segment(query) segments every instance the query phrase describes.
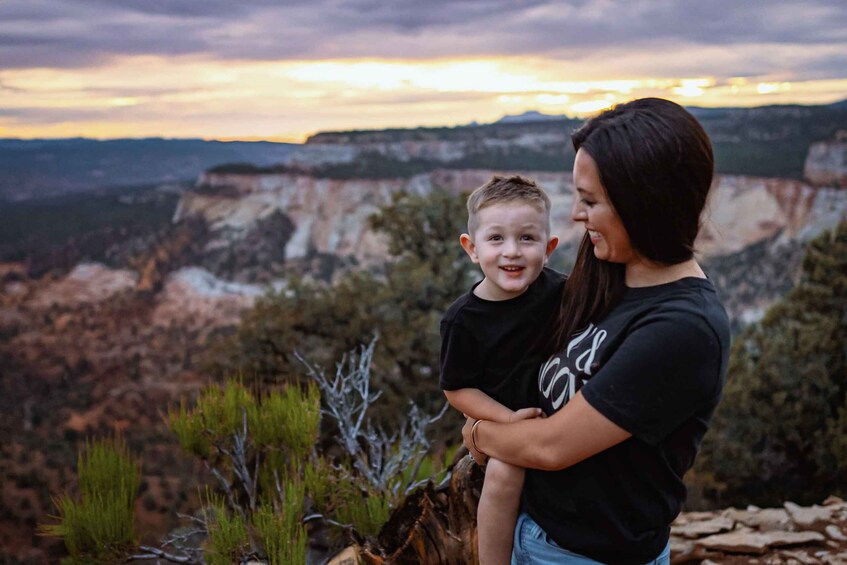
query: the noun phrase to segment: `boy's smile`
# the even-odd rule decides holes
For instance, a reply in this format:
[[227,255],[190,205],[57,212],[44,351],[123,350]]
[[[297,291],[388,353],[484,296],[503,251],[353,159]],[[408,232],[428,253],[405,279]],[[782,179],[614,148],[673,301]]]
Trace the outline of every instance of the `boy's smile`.
[[522,294],[538,276],[558,242],[558,238],[548,236],[548,219],[546,214],[530,204],[519,201],[489,205],[478,212],[478,226],[473,235],[463,234],[459,240],[473,262],[479,264],[485,276],[484,280],[474,289],[474,294],[483,299],[496,301],[514,298]]

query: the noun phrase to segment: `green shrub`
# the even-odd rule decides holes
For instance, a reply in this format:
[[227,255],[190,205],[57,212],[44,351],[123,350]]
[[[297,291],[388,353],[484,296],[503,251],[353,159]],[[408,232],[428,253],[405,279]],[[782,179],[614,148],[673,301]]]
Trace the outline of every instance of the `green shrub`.
[[[295,351],[316,365],[329,366],[374,334],[380,335],[380,348],[375,354],[374,387],[384,391],[383,400],[369,415],[377,422],[393,426],[401,424],[409,400],[413,399],[427,412],[436,413],[444,400],[436,379],[440,347],[438,321],[451,303],[479,277],[478,269],[468,260],[457,241],[457,236],[467,229],[464,198],[445,192],[435,191],[427,196],[398,193],[370,219],[372,228],[385,236],[391,257],[381,274],[357,270],[340,277],[331,286],[290,278],[286,288],[259,299],[251,310],[246,312],[236,332],[223,338],[210,349],[208,363],[211,373],[221,377],[239,373],[252,381],[273,385],[285,382],[307,382]],[[434,431],[444,439],[453,438],[459,422],[458,416],[450,415]],[[333,428],[327,427],[323,432],[330,434]]]
[[428,454],[420,460],[420,464],[416,467],[410,466],[405,469],[403,473],[403,484],[414,484],[422,481],[431,480],[437,484],[445,479],[451,462],[460,445],[456,444],[449,447],[442,453],[438,455],[434,454]]
[[318,439],[320,416],[320,393],[315,383],[308,383],[305,392],[297,386],[288,386],[282,392],[272,391],[260,399],[261,410],[257,411],[253,427],[253,439],[259,445],[286,449],[293,459],[298,460],[306,457],[311,453]]
[[306,492],[310,498],[315,509],[322,513],[327,514],[331,504],[331,500],[334,489],[334,478],[335,472],[329,462],[324,457],[318,456],[313,459],[311,463],[304,466],[304,483]]
[[336,520],[342,523],[351,525],[356,532],[364,536],[376,536],[383,525],[389,518],[392,506],[389,493],[365,490],[356,481],[339,477],[332,495],[332,501]]
[[66,494],[56,500],[60,523],[40,526],[42,534],[62,538],[70,555],[70,563],[111,563],[137,545],[137,537],[134,526],[134,502],[140,483],[140,470],[138,464],[130,457],[125,443],[119,438],[87,442],[78,455],[79,498]]
[[240,563],[249,546],[249,540],[247,526],[242,516],[236,512],[229,513],[223,499],[207,493],[207,514],[211,514],[208,521],[208,534],[207,547],[204,553],[205,561],[210,565],[230,565],[234,563]]
[[706,435],[697,468],[701,477],[715,476],[715,492],[722,492],[719,504],[775,504],[788,499],[803,504],[818,502],[830,494],[844,495],[847,491],[847,444],[844,439],[847,431],[847,347],[847,223],[841,223],[834,233],[827,232],[810,244],[804,261],[802,281],[782,301],[771,308],[760,323],[747,329],[734,341],[723,401],[716,413],[711,431]]
[[[202,390],[193,409],[183,403],[169,411],[169,422],[184,449],[203,458],[218,481],[220,498],[209,498],[206,525],[209,539],[206,552],[209,563],[224,562],[263,553],[270,563],[303,563],[307,538],[303,516],[308,511],[357,540],[376,535],[389,516],[418,478],[443,466],[425,457],[429,444],[423,430],[443,414],[430,417],[413,404],[406,408],[406,421],[390,433],[372,424],[368,410],[381,393],[370,390],[371,364],[376,340],[349,353],[337,364],[335,377],[327,377],[322,370],[305,363],[311,378],[304,386],[289,384],[283,388],[255,395],[236,380]],[[331,459],[318,453],[321,413],[330,414],[336,426],[335,440],[343,450]]]
[[284,483],[282,508],[276,509],[271,505],[263,504],[253,516],[253,523],[268,560],[269,565],[284,565],[298,563],[305,563],[307,535],[306,530],[301,520],[304,507],[305,490],[302,482],[295,480],[289,480]]

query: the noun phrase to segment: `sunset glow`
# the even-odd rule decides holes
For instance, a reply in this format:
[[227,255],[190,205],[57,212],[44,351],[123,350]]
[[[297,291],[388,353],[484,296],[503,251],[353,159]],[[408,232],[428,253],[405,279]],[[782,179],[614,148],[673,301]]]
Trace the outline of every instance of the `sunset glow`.
[[[665,1],[626,3],[607,15],[599,0],[591,0],[580,9],[551,0],[530,8],[510,6],[513,17],[504,36],[505,23],[488,21],[484,3],[453,7],[468,12],[468,20],[430,16],[409,4],[409,13],[381,7],[373,17],[387,22],[381,27],[366,17],[348,28],[326,29],[315,11],[282,7],[218,7],[204,19],[202,5],[191,0],[173,8],[92,4],[90,12],[76,13],[51,0],[40,0],[38,6],[17,0],[0,4],[0,33],[13,33],[31,42],[0,49],[0,137],[187,137],[302,141],[316,131],[459,125],[474,121],[484,123],[532,110],[557,115],[582,116],[639,96],[662,96],[690,106],[740,106],[831,103],[847,98],[847,33],[836,22],[844,13],[823,0],[812,21],[793,22],[799,8],[788,2],[777,2],[767,16],[741,5],[734,14],[749,30],[748,39],[740,42],[730,23],[725,35],[702,40],[693,24],[688,29],[686,10]],[[821,35],[832,21],[823,42],[794,29],[799,22]],[[619,34],[616,42],[604,43],[596,38],[603,30]],[[56,18],[41,22],[46,5],[55,5]],[[666,21],[656,21],[656,2],[666,6]],[[341,4],[331,8],[356,15],[355,7]],[[771,29],[791,22],[793,35]],[[102,29],[90,32],[88,20],[99,21]],[[135,29],[143,40],[127,36],[124,29]],[[487,20],[486,25],[475,25],[473,18]]]

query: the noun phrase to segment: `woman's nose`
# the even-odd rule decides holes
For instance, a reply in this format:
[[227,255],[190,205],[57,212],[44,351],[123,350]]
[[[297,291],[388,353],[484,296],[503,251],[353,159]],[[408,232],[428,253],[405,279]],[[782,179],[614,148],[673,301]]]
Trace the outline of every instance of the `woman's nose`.
[[572,208],[571,215],[572,221],[585,221],[587,218],[587,214],[584,208],[578,200],[574,204]]

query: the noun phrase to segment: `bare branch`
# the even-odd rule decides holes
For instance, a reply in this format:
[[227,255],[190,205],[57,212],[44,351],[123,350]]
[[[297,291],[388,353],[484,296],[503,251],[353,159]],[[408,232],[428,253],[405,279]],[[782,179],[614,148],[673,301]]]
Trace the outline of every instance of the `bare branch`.
[[[211,466],[208,462],[204,460],[204,463],[207,469],[211,471],[213,475],[217,478],[226,496],[231,508],[232,508],[240,513],[242,517],[246,518],[244,511],[235,499],[231,486],[226,479],[216,467]],[[227,453],[226,450],[221,450]]]
[[370,377],[371,365],[376,337],[366,346],[362,346],[358,354],[355,350],[344,356],[336,366],[336,375],[331,381],[321,368],[312,366],[296,352],[295,357],[306,366],[310,377],[317,383],[325,401],[326,407],[322,412],[334,419],[339,429],[339,442],[349,455],[354,456],[360,450],[358,441],[362,434],[362,427],[366,420],[366,413],[369,407],[381,396],[381,392],[372,393],[370,389]]
[[[370,375],[372,358],[377,338],[375,337],[369,344],[349,353],[337,364],[334,378],[330,380],[321,368],[312,366],[295,352],[295,357],[306,366],[310,377],[317,383],[325,401],[326,407],[323,412],[334,419],[339,430],[338,442],[351,458],[353,466],[371,486],[395,496],[408,493],[415,483],[415,476],[430,446],[424,430],[433,422],[441,418],[448,407],[446,403],[439,413],[431,418],[411,402],[409,416],[397,432],[389,435],[383,428],[374,428],[367,416],[368,409],[380,396],[380,392],[372,393],[370,387]],[[412,467],[412,472],[407,485],[402,484],[403,470]]]
[[203,562],[195,559],[189,556],[180,556],[169,553],[157,548],[142,545],[138,548],[147,553],[143,554],[138,554],[127,557],[126,562],[137,560],[166,559],[168,561],[176,563],[183,563],[198,564]]
[[184,514],[178,512],[176,513],[177,517],[190,520],[198,523],[204,526],[204,529],[207,525],[207,522],[204,520],[195,516],[192,516]]
[[166,547],[173,544],[184,543],[188,542],[191,537],[195,535],[204,534],[208,533],[207,526],[202,529],[191,530],[187,532],[177,534],[171,533],[168,538],[162,543],[162,547]]

